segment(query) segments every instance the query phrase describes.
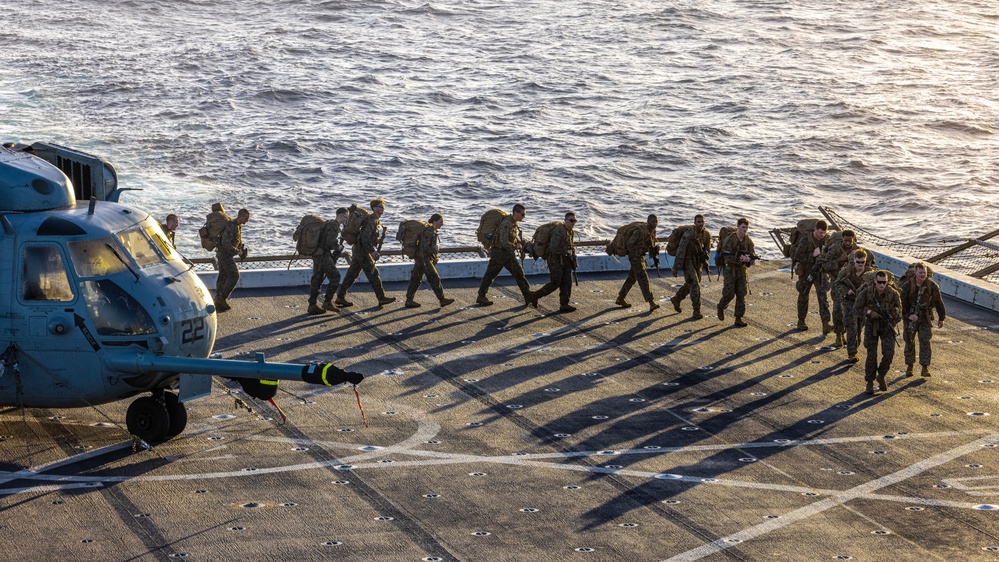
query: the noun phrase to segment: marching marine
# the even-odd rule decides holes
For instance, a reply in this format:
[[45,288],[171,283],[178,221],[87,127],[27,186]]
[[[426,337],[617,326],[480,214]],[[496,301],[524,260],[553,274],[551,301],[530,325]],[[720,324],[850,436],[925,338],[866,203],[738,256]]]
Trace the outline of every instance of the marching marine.
[[745,297],[748,292],[748,269],[756,258],[754,243],[748,235],[749,221],[746,217],[738,218],[736,231],[730,235],[725,241],[719,241],[719,248],[725,264],[723,292],[721,299],[717,306],[717,313],[719,320],[724,320],[724,312],[730,302],[735,298],[735,317],[734,326],[739,327],[749,326],[743,319],[746,311]]
[[[901,319],[901,302],[899,293],[894,286],[889,285],[889,273],[879,269],[875,274],[873,283],[866,284],[861,290],[854,304],[857,314],[862,314],[866,321],[864,332],[864,345],[866,350],[865,377],[867,394],[874,394],[874,383],[876,379],[881,391],[887,391],[885,376],[891,366],[897,341],[896,326]],[[877,360],[879,343],[881,348],[881,360]]]
[[385,293],[379,273],[375,263],[380,256],[378,252],[379,245],[378,232],[381,228],[379,220],[385,209],[385,202],[381,197],[370,200],[371,213],[365,216],[361,223],[356,242],[352,248],[352,260],[337,294],[334,304],[340,307],[348,307],[354,304],[345,298],[348,291],[363,270],[377,298],[379,307],[395,302],[396,297],[388,297]]
[[821,269],[816,267],[817,259],[825,248],[828,224],[824,221],[820,220],[815,223],[813,230],[799,240],[795,249],[794,259],[797,264],[797,270],[798,280],[795,286],[798,292],[797,307],[798,320],[797,329],[803,331],[807,330],[806,318],[809,306],[809,294],[814,285],[818,304],[819,313],[822,323],[822,331],[823,335],[833,331],[833,327],[830,323],[831,317],[829,306],[828,295],[829,286],[826,273]]
[[635,284],[639,284],[644,300],[649,303],[650,312],[657,310],[660,306],[655,300],[651,291],[645,256],[648,252],[658,254],[659,248],[656,242],[656,229],[658,225],[658,218],[653,213],[647,217],[645,228],[635,228],[624,242],[630,265],[629,274],[619,293],[615,303],[619,306],[628,308],[632,305],[625,300],[628,293]]
[[914,375],[915,351],[915,341],[918,335],[919,349],[919,362],[921,366],[921,377],[931,377],[930,371],[932,326],[935,311],[939,317],[936,328],[942,328],[946,317],[946,310],[941,297],[939,286],[931,279],[926,265],[921,262],[916,262],[909,267],[914,273],[904,280],[900,288],[902,295],[902,310],[907,312],[907,319],[903,333],[905,361],[907,365],[905,376],[910,377]]
[[[336,264],[344,249],[343,243],[340,237],[342,226],[347,222],[348,210],[342,207],[336,210],[336,219],[323,224],[318,249],[311,257],[313,262],[313,271],[310,281],[310,291],[308,303],[308,313],[314,315],[336,310],[332,300],[338,289],[341,277]],[[318,298],[324,279],[329,281],[322,306],[318,306]]]
[[406,295],[405,307],[412,308],[417,308],[421,305],[414,300],[415,294],[424,276],[438,300],[441,307],[454,303],[454,299],[444,297],[441,280],[435,266],[438,261],[439,247],[439,240],[438,233],[444,223],[443,216],[437,212],[430,217],[429,225],[422,230],[415,252],[414,263]]
[[569,303],[571,296],[573,272],[576,268],[576,258],[573,239],[574,233],[573,229],[577,220],[574,212],[566,212],[563,223],[557,223],[550,234],[547,252],[545,258],[550,274],[550,281],[532,294],[532,302],[536,305],[539,299],[550,294],[556,290],[559,290],[560,312],[572,312],[577,309]]
[[227,300],[238,283],[240,273],[235,261],[235,256],[239,255],[244,260],[247,255],[247,250],[241,239],[241,226],[247,223],[250,217],[250,211],[241,207],[235,219],[227,221],[221,234],[216,249],[216,258],[219,269],[216,286],[215,304],[217,312],[224,312],[232,309]]
[[689,228],[685,231],[680,239],[672,269],[675,278],[679,270],[683,270],[684,278],[684,284],[670,300],[676,312],[682,312],[681,303],[689,293],[693,310],[691,318],[696,320],[703,318],[701,311],[701,293],[700,289],[701,269],[708,266],[708,258],[711,247],[711,234],[706,230],[704,216],[699,214],[695,216],[693,228]]
[[[866,274],[874,270],[868,263],[867,253],[861,249],[850,254],[850,258],[847,263],[840,271],[835,280],[833,288],[834,301],[841,308],[840,315],[841,323],[846,335],[845,342],[850,362],[855,363],[859,361],[857,356],[858,348],[858,338],[864,319],[863,314],[858,314],[854,306],[857,296],[864,284]],[[844,343],[842,332],[837,332],[837,345],[841,347]]]
[[499,223],[493,242],[489,249],[489,261],[478,291],[476,303],[482,306],[488,306],[494,303],[487,298],[487,291],[502,269],[506,268],[514,278],[524,298],[525,303],[537,307],[537,302],[533,295],[529,282],[526,277],[522,265],[517,261],[516,252],[523,250],[518,223],[526,217],[526,207],[521,204],[515,204],[510,215],[505,216]]

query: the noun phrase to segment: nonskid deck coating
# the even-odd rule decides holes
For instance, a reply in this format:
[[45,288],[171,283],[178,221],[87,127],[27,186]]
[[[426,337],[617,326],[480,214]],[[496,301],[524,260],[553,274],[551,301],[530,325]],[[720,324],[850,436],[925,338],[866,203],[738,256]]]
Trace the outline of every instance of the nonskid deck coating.
[[[220,384],[213,396],[191,402],[187,431],[173,440],[134,454],[122,423],[127,401],[91,409],[8,411],[0,417],[1,534],[7,559],[146,560],[729,560],[995,560],[999,553],[999,469],[995,355],[999,315],[947,300],[950,318],[934,335],[934,377],[903,378],[902,350],[898,348],[887,394],[863,395],[862,370],[820,335],[818,317],[810,314],[811,332],[795,332],[794,293],[786,271],[766,263],[752,271],[748,328],[737,329],[713,316],[722,283],[704,280],[704,320],[689,321],[689,300],[677,315],[667,300],[677,287],[673,278],[652,279],[662,309],[650,314],[633,291],[631,310],[612,306],[624,274],[586,275],[574,290],[575,314],[557,314],[554,294],[536,309],[525,307],[508,277],[492,288],[492,307],[473,306],[477,282],[444,282],[457,303],[441,311],[426,286],[416,296],[425,306],[406,310],[400,302],[378,309],[367,285],[356,285],[351,310],[307,317],[302,290],[238,290],[222,320],[216,352],[246,360],[262,350],[272,362],[331,361],[369,376],[358,388],[368,425],[364,425],[353,391],[283,383],[276,400],[290,419],[282,426],[269,404],[242,409]],[[404,286],[393,283],[390,293],[401,297]]]

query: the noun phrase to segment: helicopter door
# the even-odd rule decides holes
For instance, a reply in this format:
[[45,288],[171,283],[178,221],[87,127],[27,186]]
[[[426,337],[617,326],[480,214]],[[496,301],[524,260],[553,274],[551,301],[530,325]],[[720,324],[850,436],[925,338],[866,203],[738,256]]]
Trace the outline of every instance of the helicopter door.
[[[54,244],[29,243],[21,247],[19,278],[14,287],[13,308],[22,312],[14,317],[14,338],[24,356],[18,359],[21,375],[23,404],[56,407],[60,405],[80,405],[81,399],[85,403],[104,395],[104,385],[101,381],[101,363],[97,353],[96,341],[87,328],[86,309],[71,282],[61,247]],[[2,377],[0,383],[13,384],[9,377]],[[6,395],[6,391],[0,388],[0,395]]]

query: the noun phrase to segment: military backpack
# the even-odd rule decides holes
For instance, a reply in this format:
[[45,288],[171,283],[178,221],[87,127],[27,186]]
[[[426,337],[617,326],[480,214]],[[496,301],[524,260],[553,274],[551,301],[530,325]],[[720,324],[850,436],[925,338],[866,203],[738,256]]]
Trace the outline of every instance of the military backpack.
[[620,227],[617,231],[614,238],[606,248],[607,255],[616,256],[624,256],[628,255],[627,242],[633,236],[636,231],[643,230],[647,233],[648,226],[646,222],[633,222]]
[[535,231],[529,246],[530,250],[530,255],[535,259],[547,259],[549,256],[550,244],[549,244],[551,236],[556,227],[564,223],[556,221],[541,225]]
[[231,219],[225,212],[221,203],[214,203],[212,206],[212,212],[206,216],[206,223],[199,230],[199,235],[202,247],[208,251],[214,251],[218,245],[220,236]]
[[477,241],[488,251],[495,241],[500,224],[505,217],[509,216],[509,213],[496,208],[488,209],[481,217],[479,226],[476,232]]
[[[795,228],[789,235],[788,242],[783,245],[782,249],[782,253],[785,258],[791,258],[799,241],[814,230],[816,223],[825,219],[815,218],[806,218],[798,221]],[[840,240],[842,239],[840,234]]]
[[360,207],[356,204],[352,204],[348,210],[348,218],[342,233],[342,238],[347,244],[354,245],[358,243],[358,238],[363,224],[366,218],[370,216],[371,212],[364,208]]
[[314,215],[305,215],[301,220],[293,235],[293,239],[296,243],[296,251],[299,255],[306,256],[312,256],[322,249],[322,240],[324,232],[325,220],[318,216]]
[[409,258],[415,258],[421,237],[426,228],[431,228],[430,224],[414,219],[401,221],[396,237],[396,240],[400,242],[402,247],[402,253]]
[[675,257],[679,247],[680,242],[686,232],[696,226],[692,225],[683,225],[676,228],[672,231],[667,239],[665,249],[667,254]]
[[723,256],[722,255],[722,246],[728,238],[738,230],[736,226],[722,226],[719,231],[714,258],[716,269],[719,275],[723,274],[725,265]]

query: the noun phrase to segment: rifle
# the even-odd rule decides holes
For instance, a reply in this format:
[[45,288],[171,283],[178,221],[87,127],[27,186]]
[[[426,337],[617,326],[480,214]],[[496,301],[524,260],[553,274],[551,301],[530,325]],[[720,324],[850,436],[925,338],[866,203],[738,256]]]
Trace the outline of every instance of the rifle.
[[661,279],[660,260],[659,256],[660,250],[658,243],[651,249],[649,253],[655,267],[657,273],[657,277]]
[[380,254],[381,250],[387,234],[388,228],[383,226],[382,229],[382,233],[380,238],[377,244],[376,251]]

